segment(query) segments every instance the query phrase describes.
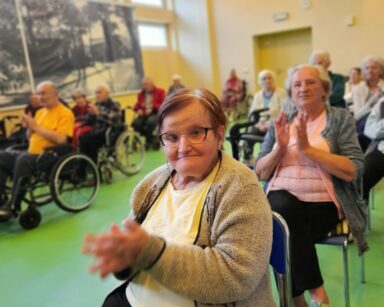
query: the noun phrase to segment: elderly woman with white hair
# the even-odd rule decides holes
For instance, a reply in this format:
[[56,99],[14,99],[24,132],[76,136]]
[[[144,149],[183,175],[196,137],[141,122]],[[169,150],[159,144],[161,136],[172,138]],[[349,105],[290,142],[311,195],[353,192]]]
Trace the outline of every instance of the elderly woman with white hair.
[[[253,129],[252,133],[254,133],[257,135],[264,136],[266,133],[270,125],[272,120],[276,119],[280,113],[284,102],[286,98],[286,94],[284,90],[276,86],[276,76],[274,72],[270,70],[266,69],[259,72],[258,77],[258,82],[262,89],[255,94],[249,111],[249,116],[256,110],[261,109],[268,108],[269,110],[261,114],[260,120]],[[253,152],[253,142],[248,141],[244,144],[245,150],[245,157],[246,159],[251,157]]]
[[295,105],[295,110],[288,114],[282,113],[267,133],[256,166],[256,173],[268,183],[267,193],[272,209],[284,217],[290,230],[292,259],[292,291],[295,306],[307,306],[303,294],[308,289],[311,300],[311,306],[328,306],[329,300],[323,282],[314,243],[325,237],[330,230],[342,219],[347,218],[360,253],[366,251],[368,247],[364,237],[365,222],[364,203],[358,201],[362,196],[358,188],[363,171],[364,157],[357,140],[354,119],[346,109],[331,107],[328,100],[332,85],[327,73],[321,66],[301,65],[290,70],[286,85],[288,94]]
[[364,135],[364,128],[368,117],[372,109],[383,95],[384,87],[383,75],[384,73],[384,59],[378,56],[368,56],[363,60],[362,67],[362,73],[365,81],[355,88],[352,95],[353,97],[353,108],[354,116],[357,122],[356,125],[360,144],[364,152],[366,150],[371,140]]

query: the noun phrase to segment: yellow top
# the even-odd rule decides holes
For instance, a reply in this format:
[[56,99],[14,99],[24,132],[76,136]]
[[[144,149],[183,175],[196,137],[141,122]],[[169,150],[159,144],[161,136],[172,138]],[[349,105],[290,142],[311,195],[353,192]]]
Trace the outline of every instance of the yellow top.
[[[71,110],[60,103],[51,109],[43,108],[38,111],[35,116],[35,119],[38,125],[43,128],[63,135],[67,135],[68,137],[72,137],[74,128],[74,116]],[[44,148],[56,145],[56,144],[44,138],[36,133],[32,133],[29,140],[29,145],[28,152],[32,154],[39,154],[43,152]]]
[[[192,245],[195,241],[198,234],[202,212],[207,194],[214,180],[219,168],[219,161],[212,171],[203,181],[192,187],[182,190],[175,190],[170,180],[150,210],[142,226],[148,233],[157,235],[174,244],[187,245]],[[129,284],[126,290],[126,296],[131,306],[136,307],[156,306],[157,307],[194,307],[195,305],[192,299],[178,294],[166,288],[150,275],[142,270]]]

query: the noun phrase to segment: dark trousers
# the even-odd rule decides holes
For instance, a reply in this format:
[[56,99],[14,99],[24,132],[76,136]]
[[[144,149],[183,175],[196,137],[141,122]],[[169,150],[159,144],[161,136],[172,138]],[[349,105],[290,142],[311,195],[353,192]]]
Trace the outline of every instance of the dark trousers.
[[151,144],[153,139],[153,133],[157,124],[158,117],[157,114],[152,114],[148,116],[141,116],[141,115],[135,118],[132,123],[132,128],[133,126],[134,130],[138,132],[146,138],[146,142],[147,144]]
[[330,230],[334,228],[339,221],[337,207],[331,202],[303,202],[285,190],[272,191],[268,195],[268,199],[271,205],[272,210],[280,214],[286,221],[290,232],[291,244],[291,252],[292,292],[293,297],[303,294],[305,290],[309,290],[321,286],[323,282],[316,252],[315,243],[325,237]]
[[365,168],[363,180],[363,186],[364,198],[368,201],[370,191],[381,179],[384,175],[384,154],[378,150],[377,151],[377,146],[372,152],[368,153],[365,157]]
[[102,306],[103,307],[131,307],[131,306],[127,299],[126,294],[126,288],[128,284],[127,282],[126,282],[121,285],[112,291],[106,298]]
[[39,155],[31,154],[25,151],[0,151],[0,192],[3,196],[5,192],[5,186],[7,179],[11,176],[13,176],[12,199],[12,204],[13,208],[20,209],[20,205],[23,198],[25,196],[27,183],[30,179],[36,169],[36,161]]
[[106,144],[106,132],[104,131],[99,131],[95,132],[91,132],[86,134],[79,137],[79,144],[80,152],[88,156],[96,163],[97,163],[98,150],[104,145]]

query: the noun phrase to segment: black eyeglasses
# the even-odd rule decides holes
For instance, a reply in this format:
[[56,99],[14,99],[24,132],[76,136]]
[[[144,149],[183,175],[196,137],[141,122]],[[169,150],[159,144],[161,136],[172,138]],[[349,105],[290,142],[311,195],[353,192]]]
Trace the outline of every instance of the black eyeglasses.
[[209,130],[213,130],[215,128],[202,127],[198,127],[192,129],[186,133],[182,134],[178,134],[173,132],[167,132],[160,135],[159,138],[162,145],[169,148],[175,148],[179,145],[181,137],[183,136],[187,139],[189,143],[194,144],[202,143],[206,140],[207,134]]

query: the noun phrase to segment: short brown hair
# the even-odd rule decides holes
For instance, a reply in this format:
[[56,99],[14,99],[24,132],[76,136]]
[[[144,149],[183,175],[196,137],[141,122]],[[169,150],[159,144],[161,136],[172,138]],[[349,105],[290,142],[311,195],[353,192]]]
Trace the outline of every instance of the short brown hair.
[[191,89],[184,88],[177,90],[168,96],[167,96],[159,110],[158,117],[158,125],[159,131],[166,116],[176,111],[181,109],[187,105],[195,101],[199,102],[206,108],[209,113],[211,124],[214,129],[222,125],[226,128],[227,124],[227,119],[223,110],[221,104],[219,100],[213,93],[206,89],[201,88]]

